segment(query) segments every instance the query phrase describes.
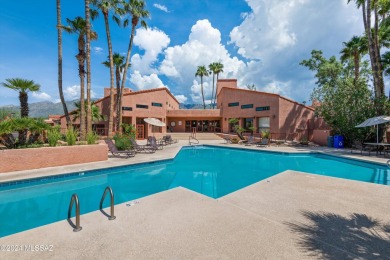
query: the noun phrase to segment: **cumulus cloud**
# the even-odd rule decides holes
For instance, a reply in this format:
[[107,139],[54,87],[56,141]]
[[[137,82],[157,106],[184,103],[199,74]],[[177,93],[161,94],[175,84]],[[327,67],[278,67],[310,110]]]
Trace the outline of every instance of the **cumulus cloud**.
[[136,29],[136,34],[134,38],[134,45],[138,46],[140,49],[145,51],[143,55],[137,54],[133,55],[131,59],[132,69],[138,71],[142,74],[151,73],[155,73],[156,69],[152,69],[152,65],[156,62],[160,53],[168,46],[170,42],[170,38],[162,31],[156,28],[150,28],[147,30],[143,28]]
[[[166,48],[164,52],[164,58],[159,69],[159,73],[174,79],[178,82],[178,90],[184,92],[191,90],[190,96],[193,102],[199,102],[199,79],[194,80],[196,71],[198,66],[203,65],[207,66],[213,62],[221,62],[224,66],[224,72],[220,74],[220,78],[232,77],[236,77],[240,71],[243,71],[246,66],[244,62],[236,57],[232,57],[225,47],[221,42],[221,34],[219,30],[213,27],[209,21],[207,19],[198,21],[192,26],[188,41],[183,44]],[[212,81],[212,77],[205,77],[204,89],[206,98],[211,98]]]
[[237,52],[248,60],[246,70],[239,74],[239,82],[246,84],[254,84],[261,90],[269,90],[297,100],[307,100],[314,86],[312,82],[313,74],[305,68],[299,65],[300,61],[309,58],[311,50],[316,49],[323,50],[326,56],[338,55],[343,41],[347,41],[354,35],[362,34],[363,30],[359,11],[354,4],[345,5],[345,1],[282,0],[278,1],[260,0],[246,0],[252,11],[244,14],[242,23],[230,32],[230,43],[237,47]]
[[[63,90],[65,99],[68,100],[72,100],[79,99],[80,97],[80,85],[72,85],[74,86],[69,86],[67,87]],[[91,90],[91,98],[95,98],[96,96],[95,92]],[[86,89],[85,91],[85,99],[86,97]]]
[[99,54],[103,53],[103,48],[101,47],[94,47],[92,48],[94,52],[94,53]]
[[138,71],[134,71],[131,75],[129,81],[134,84],[137,89],[139,90],[143,90],[157,88],[164,88],[162,87],[168,88],[168,86],[165,86],[161,80],[159,78],[157,74],[153,73],[149,75],[143,75]]
[[182,95],[174,95],[174,96],[179,102],[180,103],[185,103],[186,102],[188,98],[186,96]]
[[44,92],[32,92],[32,96],[35,98],[42,100],[50,100],[53,98],[50,95]]
[[154,6],[154,7],[164,12],[168,13],[170,12],[166,6],[164,5],[158,4],[156,3],[152,5]]

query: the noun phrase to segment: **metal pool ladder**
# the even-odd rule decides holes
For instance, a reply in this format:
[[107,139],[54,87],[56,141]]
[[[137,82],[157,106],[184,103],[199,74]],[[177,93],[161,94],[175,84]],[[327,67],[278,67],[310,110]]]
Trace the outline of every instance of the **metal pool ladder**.
[[73,230],[75,232],[81,231],[82,229],[82,227],[80,225],[80,208],[78,196],[75,192],[75,194],[73,194],[71,198],[69,207],[68,212],[68,220],[71,224],[71,213],[74,203],[76,206],[76,224]]
[[107,193],[108,191],[110,194],[110,215],[108,217],[109,220],[113,220],[117,218],[116,217],[114,214],[114,195],[111,187],[109,186],[107,186],[104,191],[103,195],[100,202],[100,210],[103,214],[108,215],[102,210],[104,200]]

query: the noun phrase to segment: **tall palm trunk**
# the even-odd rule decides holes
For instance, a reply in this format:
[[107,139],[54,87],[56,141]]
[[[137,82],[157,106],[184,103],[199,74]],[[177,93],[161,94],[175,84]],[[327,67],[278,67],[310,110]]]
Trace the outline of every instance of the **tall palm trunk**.
[[[19,98],[21,106],[21,117],[28,117],[29,113],[28,100],[28,96],[26,92],[20,91],[19,94]],[[19,144],[24,145],[25,145],[27,138],[27,129],[25,130],[21,130],[17,132],[19,132],[18,139]]]
[[203,105],[204,109],[206,109],[204,96],[203,85],[203,77],[201,77],[201,92],[203,101]]
[[20,91],[19,94],[19,98],[21,106],[20,110],[21,112],[21,117],[28,117],[29,113],[28,100],[28,96],[26,92]]
[[[119,125],[122,125],[122,110],[121,106],[122,106],[123,93],[125,85],[127,73],[127,70],[129,65],[131,53],[135,31],[136,26],[138,22],[138,18],[137,17],[133,17],[132,20],[132,27],[130,40],[127,53],[126,60],[126,61],[123,72],[121,85],[120,102],[119,106],[120,106],[119,122]],[[121,132],[122,130],[120,127],[119,131]]]
[[58,41],[58,84],[59,94],[66,120],[68,126],[72,125],[71,124],[71,120],[70,119],[68,110],[65,101],[63,93],[62,82],[62,39],[61,18],[61,2],[62,1],[58,0],[56,1],[57,7],[57,21]]
[[120,110],[121,112],[121,86],[120,82],[121,78],[120,73],[120,68],[118,67],[116,67],[116,105],[116,116],[117,114],[116,121],[116,127],[117,131],[119,131],[121,123],[120,120],[121,115]]
[[89,0],[85,0],[85,9],[86,31],[86,63],[87,69],[86,74],[87,72],[87,100],[86,105],[87,109],[86,114],[86,129],[87,133],[93,132],[92,131],[92,121],[91,100],[91,64],[90,47],[91,38],[90,15],[90,11],[89,7],[90,3]]
[[219,73],[215,74],[217,75],[217,77],[215,91],[214,99],[213,108],[213,110],[215,106],[217,101],[217,95],[218,85]]
[[113,132],[114,104],[114,69],[113,58],[112,47],[108,17],[108,11],[104,11],[103,14],[104,14],[104,18],[106,31],[107,40],[109,53],[110,69],[110,107],[108,127],[108,137],[112,137]]
[[379,54],[375,43],[376,39],[373,39],[373,36],[371,32],[371,0],[367,0],[367,4],[365,1],[362,4],[363,15],[363,19],[365,27],[365,31],[368,39],[368,46],[371,65],[373,73],[373,77],[375,93],[375,97],[380,97],[384,95],[384,85],[382,73],[380,65],[379,56],[376,55]]
[[84,87],[85,81],[85,48],[84,35],[80,35],[78,39],[78,44],[79,52],[76,56],[76,57],[78,61],[79,70],[80,86],[80,119],[79,117],[80,123],[80,134],[81,140],[85,140],[86,119],[85,114],[85,85]]
[[214,88],[215,80],[215,74],[213,71],[213,81],[212,90],[212,94],[211,99],[210,108],[214,108],[213,101]]

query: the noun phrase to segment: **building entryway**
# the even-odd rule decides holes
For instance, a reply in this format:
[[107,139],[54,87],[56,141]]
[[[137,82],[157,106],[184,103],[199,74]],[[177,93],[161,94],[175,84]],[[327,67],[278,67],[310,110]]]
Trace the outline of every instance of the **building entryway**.
[[141,139],[145,139],[145,136],[147,136],[146,130],[147,128],[145,126],[146,124],[143,119],[145,118],[137,118],[136,121],[136,139],[143,140]]
[[197,132],[221,132],[221,129],[220,120],[186,120],[185,123],[185,132],[192,132],[194,128],[195,128]]

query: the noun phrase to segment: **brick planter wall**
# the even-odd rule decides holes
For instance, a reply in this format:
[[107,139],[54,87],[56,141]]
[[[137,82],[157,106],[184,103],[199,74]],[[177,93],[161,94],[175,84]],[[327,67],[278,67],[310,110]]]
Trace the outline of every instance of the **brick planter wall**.
[[36,169],[55,166],[61,166],[82,163],[104,161],[108,159],[108,149],[106,144],[97,144],[95,145],[81,145],[71,146],[49,147],[18,149],[12,149],[0,150],[0,173],[24,170]]

